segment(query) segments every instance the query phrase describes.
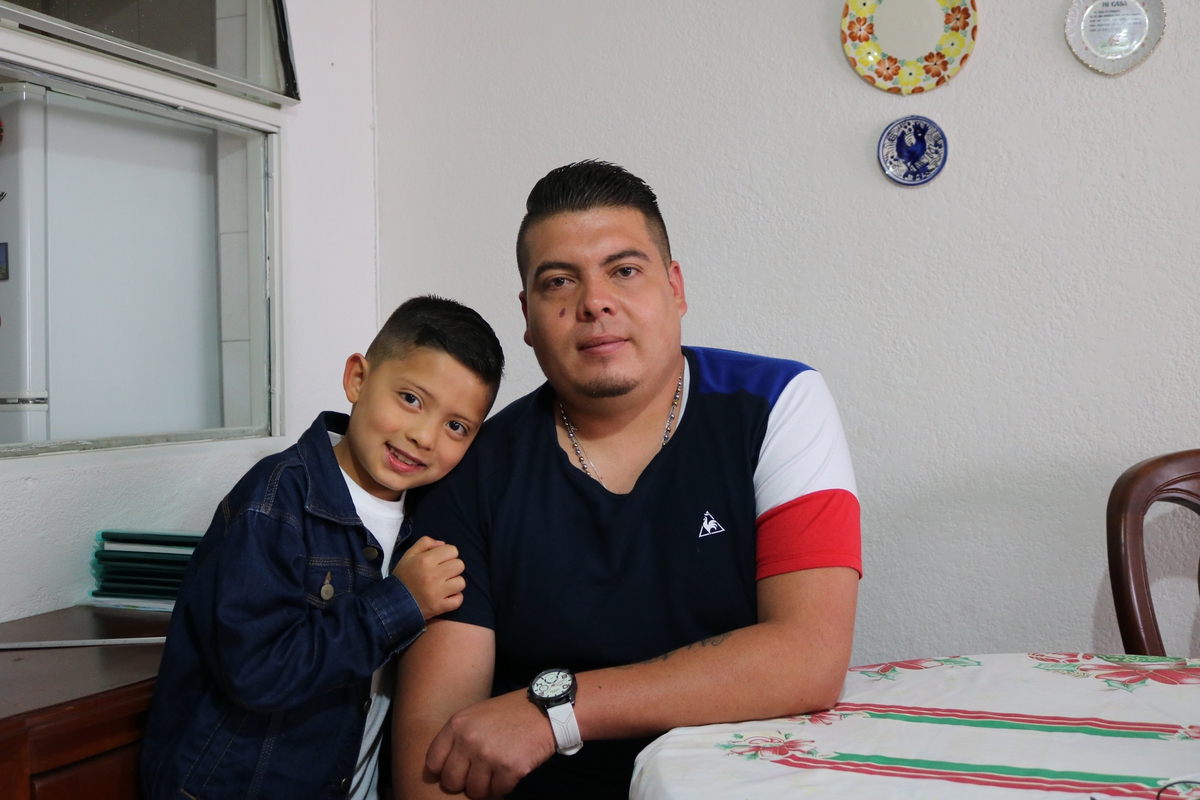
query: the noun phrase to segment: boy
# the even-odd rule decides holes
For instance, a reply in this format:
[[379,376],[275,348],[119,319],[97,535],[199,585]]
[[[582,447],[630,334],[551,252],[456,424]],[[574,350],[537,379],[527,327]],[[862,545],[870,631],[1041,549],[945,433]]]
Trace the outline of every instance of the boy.
[[365,354],[348,358],[343,380],[352,415],[323,412],[294,446],[258,462],[223,500],[190,563],[174,611],[147,726],[140,768],[146,798],[375,798],[391,779],[379,773],[379,755],[394,683],[394,656],[423,633],[425,620],[460,606],[463,566],[454,547],[423,536],[401,556],[392,550],[409,535],[402,506],[405,490],[437,481],[459,463],[495,400],[503,368],[503,353],[494,332],[476,312],[450,300],[419,296],[394,311]]

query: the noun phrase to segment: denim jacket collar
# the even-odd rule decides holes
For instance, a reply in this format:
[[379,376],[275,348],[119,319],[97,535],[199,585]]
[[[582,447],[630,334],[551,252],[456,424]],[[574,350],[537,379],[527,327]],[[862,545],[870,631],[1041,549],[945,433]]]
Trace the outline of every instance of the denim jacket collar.
[[345,483],[328,434],[332,432],[345,436],[349,419],[348,415],[336,412],[326,411],[319,415],[311,426],[300,438],[297,444],[298,454],[304,465],[307,481],[306,511],[315,515],[341,524],[354,525],[362,524]]

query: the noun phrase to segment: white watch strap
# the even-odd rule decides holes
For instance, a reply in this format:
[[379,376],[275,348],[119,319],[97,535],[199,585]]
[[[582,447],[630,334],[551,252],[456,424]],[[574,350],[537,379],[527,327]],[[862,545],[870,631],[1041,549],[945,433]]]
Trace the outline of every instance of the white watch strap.
[[579,751],[583,745],[580,731],[576,720],[573,703],[565,703],[548,708],[547,713],[550,720],[557,747],[558,752],[564,755],[572,755]]

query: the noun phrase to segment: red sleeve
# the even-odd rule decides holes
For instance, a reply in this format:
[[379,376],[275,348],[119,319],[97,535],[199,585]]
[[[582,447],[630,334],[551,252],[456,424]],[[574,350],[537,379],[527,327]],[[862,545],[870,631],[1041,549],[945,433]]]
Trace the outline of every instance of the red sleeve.
[[810,493],[771,509],[757,519],[757,560],[756,579],[807,569],[840,566],[853,568],[862,576],[860,516],[860,506],[854,494],[844,489],[831,489]]

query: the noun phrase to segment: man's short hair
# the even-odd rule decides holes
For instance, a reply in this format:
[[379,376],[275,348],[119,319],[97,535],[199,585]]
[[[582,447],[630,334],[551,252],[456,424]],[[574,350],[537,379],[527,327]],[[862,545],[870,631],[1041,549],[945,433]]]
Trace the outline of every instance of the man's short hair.
[[634,208],[642,213],[651,239],[658,248],[665,264],[671,261],[669,239],[654,192],[646,182],[617,165],[605,161],[585,160],[554,169],[537,182],[528,197],[526,205],[527,211],[519,229],[516,248],[518,269],[524,286],[529,268],[529,256],[526,240],[529,227],[559,213],[581,212],[597,208]]
[[490,325],[474,310],[456,301],[431,295],[411,298],[399,306],[390,316],[372,342],[365,355],[370,364],[407,357],[416,347],[427,347],[445,352],[471,371],[490,387],[494,398],[501,381],[504,365],[504,354],[499,341]]

